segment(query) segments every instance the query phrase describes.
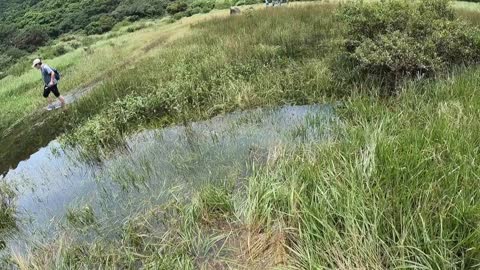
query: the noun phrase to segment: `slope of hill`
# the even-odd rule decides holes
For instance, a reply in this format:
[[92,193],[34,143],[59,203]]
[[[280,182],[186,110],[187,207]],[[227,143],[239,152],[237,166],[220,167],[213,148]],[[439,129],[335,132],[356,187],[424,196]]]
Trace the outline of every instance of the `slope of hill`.
[[193,1],[147,0],[78,0],[69,1],[49,0],[32,0],[26,1],[9,0],[0,2],[0,72],[4,71],[24,56],[49,42],[52,39],[66,33],[75,32],[81,32],[88,35],[104,33],[112,29],[116,24],[125,20],[134,21],[144,18],[157,17],[168,14],[177,18],[210,11],[216,6],[223,7],[231,5],[230,1],[200,0]]

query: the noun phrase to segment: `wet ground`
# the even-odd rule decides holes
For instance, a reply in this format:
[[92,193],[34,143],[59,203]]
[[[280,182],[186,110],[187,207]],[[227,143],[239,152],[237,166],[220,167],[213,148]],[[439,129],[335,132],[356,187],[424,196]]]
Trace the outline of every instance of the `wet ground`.
[[[53,139],[54,139],[65,131],[65,123],[63,123],[63,117],[58,117],[58,114],[63,114],[65,109],[68,109],[68,104],[73,103],[97,87],[99,83],[95,81],[87,85],[71,91],[65,97],[67,107],[57,110],[48,112],[44,106],[26,117],[19,119],[16,123],[6,130],[0,132],[0,140],[2,143],[2,151],[0,151],[0,175],[5,175],[11,169],[15,169],[19,162],[26,159],[41,148],[46,146]],[[54,103],[59,106],[59,100]]]
[[92,208],[100,224],[98,232],[104,235],[115,234],[116,227],[133,214],[160,204],[169,198],[172,193],[181,194],[188,197],[189,193],[201,184],[208,182],[240,181],[248,175],[252,164],[262,165],[273,160],[277,152],[313,142],[328,140],[335,120],[331,106],[291,106],[272,110],[257,110],[235,113],[206,121],[157,130],[144,131],[128,139],[125,148],[96,164],[83,161],[75,149],[62,149],[56,140],[29,157],[30,158],[19,163],[15,170],[10,170],[4,179],[16,189],[19,230],[10,235],[7,242],[8,248],[19,251],[26,250],[40,243],[45,243],[66,229],[65,215],[70,210],[87,206]]

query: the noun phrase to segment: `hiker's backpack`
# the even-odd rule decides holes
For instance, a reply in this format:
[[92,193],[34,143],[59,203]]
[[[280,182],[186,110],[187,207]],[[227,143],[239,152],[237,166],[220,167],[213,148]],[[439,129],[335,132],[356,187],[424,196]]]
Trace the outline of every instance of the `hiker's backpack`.
[[57,69],[53,68],[51,69],[53,70],[55,74],[55,78],[57,81],[60,80],[61,76]]

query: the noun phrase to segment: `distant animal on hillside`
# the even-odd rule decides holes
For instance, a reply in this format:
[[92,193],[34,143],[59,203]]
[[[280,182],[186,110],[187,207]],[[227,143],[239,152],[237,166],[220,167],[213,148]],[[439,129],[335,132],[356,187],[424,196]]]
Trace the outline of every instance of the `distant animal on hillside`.
[[230,10],[230,15],[237,15],[241,13],[241,10],[237,7],[231,7]]

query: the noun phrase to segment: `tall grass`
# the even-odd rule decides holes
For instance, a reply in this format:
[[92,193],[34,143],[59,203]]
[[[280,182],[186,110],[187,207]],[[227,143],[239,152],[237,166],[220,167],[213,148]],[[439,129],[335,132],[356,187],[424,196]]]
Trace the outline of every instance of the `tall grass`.
[[4,241],[3,237],[16,227],[16,211],[14,202],[15,196],[14,192],[4,181],[0,181],[0,249],[4,248]]
[[[20,161],[26,159],[39,148],[45,146],[52,140],[64,132],[81,123],[79,119],[87,119],[104,108],[108,104],[115,100],[116,96],[112,88],[104,92],[110,94],[105,96],[100,95],[92,98],[89,102],[63,110],[50,113],[43,112],[40,108],[46,105],[42,93],[42,84],[40,76],[37,70],[30,69],[25,73],[19,76],[10,75],[0,81],[0,97],[4,97],[0,101],[0,139],[4,145],[0,154],[0,173],[5,173]],[[163,44],[168,43],[185,34],[190,24],[199,19],[191,17],[189,23],[175,24],[167,24],[160,22],[147,29],[109,39],[105,37],[87,38],[94,40],[96,44],[90,44],[86,47],[74,51],[46,62],[62,72],[63,78],[60,84],[60,90],[62,94],[67,95],[71,92],[78,92],[102,82],[111,80],[113,75],[123,70],[131,71],[143,59],[156,54]]]
[[[480,95],[478,88],[480,71],[478,67],[459,69],[436,81],[413,82],[406,85],[398,96],[386,99],[363,93],[353,85],[349,96],[337,90],[326,66],[338,49],[338,25],[333,18],[331,5],[317,7],[265,10],[243,16],[203,23],[193,27],[195,34],[165,47],[158,55],[131,69],[126,68],[93,93],[75,104],[67,117],[77,126],[66,139],[80,143],[90,151],[103,151],[99,146],[117,145],[125,135],[146,125],[162,126],[170,123],[201,119],[238,109],[296,103],[313,103],[334,97],[342,100],[342,107],[336,111],[341,120],[333,138],[322,143],[304,143],[301,147],[278,150],[274,159],[262,166],[252,164],[252,173],[235,185],[205,186],[186,196],[173,193],[171,202],[133,215],[124,221],[122,234],[115,237],[100,237],[84,242],[75,241],[66,235],[54,243],[41,246],[28,256],[13,255],[13,263],[23,269],[226,269],[271,269],[278,267],[302,269],[477,269],[480,265],[480,225],[479,138]],[[90,226],[95,223],[95,215],[87,210],[87,222],[72,222]],[[70,221],[81,221],[72,210]],[[315,131],[316,125],[313,120],[310,124]]]
[[[180,195],[169,203],[126,220],[123,240],[97,239],[94,245],[85,245],[72,242],[45,247],[44,251],[53,256],[41,264],[42,252],[19,264],[57,269],[96,268],[119,268],[152,267],[158,269],[211,269],[217,267],[245,269],[284,267],[298,269],[477,269],[480,262],[478,225],[480,221],[478,204],[480,199],[478,176],[480,172],[477,162],[480,125],[476,121],[480,114],[478,85],[480,70],[476,68],[452,74],[447,80],[420,85],[411,83],[398,98],[388,100],[359,96],[344,99],[343,108],[337,111],[342,120],[334,137],[322,143],[307,143],[299,148],[282,148],[275,155],[275,159],[264,166],[255,166],[251,175],[235,186],[226,185],[206,186],[193,193],[193,199],[182,200]],[[316,123],[310,122],[310,128],[316,129]],[[164,224],[158,225],[154,220],[161,220]]]
[[[230,19],[220,19],[210,22],[205,22],[193,27],[193,35],[168,45],[155,57],[143,62],[135,68],[121,71],[119,76],[107,82],[95,92],[78,102],[74,109],[78,128],[68,137],[70,141],[81,144],[90,152],[95,152],[99,145],[107,146],[112,143],[116,144],[127,133],[137,126],[160,120],[160,124],[202,119],[238,109],[285,104],[302,104],[318,102],[333,94],[332,85],[326,63],[337,51],[338,25],[333,18],[334,5],[322,5],[317,7],[265,10]],[[86,116],[96,115],[84,123]]]

